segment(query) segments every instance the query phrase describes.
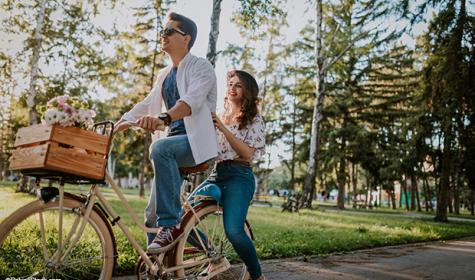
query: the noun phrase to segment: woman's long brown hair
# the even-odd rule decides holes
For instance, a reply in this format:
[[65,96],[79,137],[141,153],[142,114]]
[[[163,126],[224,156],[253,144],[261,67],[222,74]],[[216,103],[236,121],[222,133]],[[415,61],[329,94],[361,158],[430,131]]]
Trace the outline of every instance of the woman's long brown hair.
[[[240,70],[232,70],[227,73],[227,81],[233,77],[237,76],[243,86],[242,102],[239,116],[235,117],[239,125],[238,129],[240,130],[244,128],[251,123],[254,118],[258,112],[258,107],[259,101],[258,94],[259,90],[258,85],[256,81],[252,75],[244,71]],[[228,108],[228,99],[226,95],[224,105],[225,110],[229,109]]]

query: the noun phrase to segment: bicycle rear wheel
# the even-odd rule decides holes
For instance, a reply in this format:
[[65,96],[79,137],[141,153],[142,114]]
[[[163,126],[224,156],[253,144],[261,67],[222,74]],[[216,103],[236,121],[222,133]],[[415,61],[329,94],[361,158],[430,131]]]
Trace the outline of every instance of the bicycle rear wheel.
[[[58,257],[59,223],[60,215],[58,199],[45,203],[41,200],[34,201],[24,206],[13,213],[0,224],[0,278],[13,277],[24,279],[28,278],[61,279],[111,279],[114,267],[114,243],[108,226],[101,216],[96,211],[92,211],[82,233],[76,243],[72,246],[75,234],[84,220],[85,205],[82,201],[69,197],[65,197],[63,202],[62,235],[62,244],[61,257]],[[57,260],[64,257],[62,261]],[[67,257],[63,256],[68,252]]]
[[[183,266],[183,268],[176,271],[176,277],[189,277],[193,279],[201,274],[208,266],[212,262],[221,262],[223,258],[232,263],[237,263],[227,270],[216,275],[211,279],[221,279],[236,280],[243,279],[247,273],[246,267],[240,260],[226,236],[224,230],[222,214],[222,208],[216,204],[216,202],[207,201],[196,208],[196,217],[190,212],[185,216],[184,227],[184,235],[177,244],[175,248],[175,265],[178,267]],[[252,238],[251,230],[246,221],[244,228],[247,234]],[[203,250],[203,244],[206,249]],[[196,265],[191,266],[194,262]]]

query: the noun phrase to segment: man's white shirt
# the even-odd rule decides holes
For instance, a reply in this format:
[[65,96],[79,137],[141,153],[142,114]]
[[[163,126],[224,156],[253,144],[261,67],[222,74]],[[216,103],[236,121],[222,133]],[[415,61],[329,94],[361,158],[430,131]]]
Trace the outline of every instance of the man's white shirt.
[[[177,102],[182,101],[191,107],[192,114],[184,118],[185,127],[194,159],[197,164],[216,157],[218,153],[218,147],[216,133],[214,126],[212,122],[211,113],[216,111],[217,95],[217,88],[215,72],[213,67],[206,59],[197,57],[188,53],[178,65],[176,78],[177,86],[180,98]],[[122,119],[128,121],[134,122],[143,116],[149,116],[158,117],[158,115],[166,110],[162,96],[162,83],[173,67],[171,63],[169,66],[159,71],[156,81],[153,88],[145,99],[138,103],[128,112],[123,115]],[[166,132],[155,131],[152,135],[152,141],[155,141],[162,137],[166,136]]]

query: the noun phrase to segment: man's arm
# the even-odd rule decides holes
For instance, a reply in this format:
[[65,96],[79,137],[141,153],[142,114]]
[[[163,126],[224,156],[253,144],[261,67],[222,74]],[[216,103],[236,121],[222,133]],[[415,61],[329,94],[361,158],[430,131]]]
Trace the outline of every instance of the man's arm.
[[[216,85],[216,78],[214,70],[210,63],[204,59],[200,59],[193,67],[191,70],[190,83],[187,89],[187,92],[181,96],[177,103],[178,106],[180,102],[181,103],[185,103],[189,107],[190,113],[189,115],[193,114],[194,111],[199,111],[200,107],[204,105],[207,99],[208,95],[213,89]],[[176,119],[182,118],[188,115],[182,115],[178,112],[176,112]]]
[[182,119],[187,116],[190,116],[192,112],[191,108],[188,104],[181,100],[179,100],[168,112],[168,113],[170,116],[172,121]]

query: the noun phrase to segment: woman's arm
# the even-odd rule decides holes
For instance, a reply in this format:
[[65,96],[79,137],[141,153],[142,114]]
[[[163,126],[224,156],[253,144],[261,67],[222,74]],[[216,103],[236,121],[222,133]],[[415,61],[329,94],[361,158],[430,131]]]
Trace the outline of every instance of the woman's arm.
[[217,113],[212,113],[212,116],[215,127],[219,129],[224,135],[227,140],[230,144],[233,149],[239,156],[241,158],[247,161],[250,161],[252,156],[254,153],[256,149],[247,145],[247,144],[237,138],[232,132],[227,129],[219,118],[216,114]]

